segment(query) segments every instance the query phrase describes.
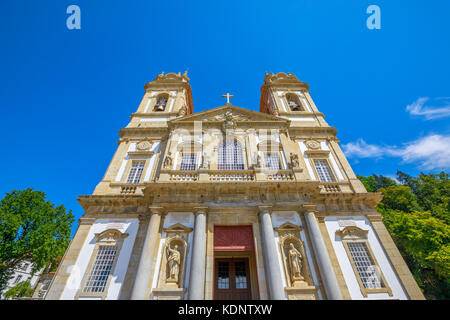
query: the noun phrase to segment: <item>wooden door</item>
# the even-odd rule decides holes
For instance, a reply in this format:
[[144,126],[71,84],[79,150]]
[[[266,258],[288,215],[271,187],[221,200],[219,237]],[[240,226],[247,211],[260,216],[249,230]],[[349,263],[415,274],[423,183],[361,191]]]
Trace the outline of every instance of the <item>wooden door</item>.
[[248,258],[239,258],[234,259],[216,259],[215,262],[214,287],[214,300],[251,300],[251,292],[249,268]]

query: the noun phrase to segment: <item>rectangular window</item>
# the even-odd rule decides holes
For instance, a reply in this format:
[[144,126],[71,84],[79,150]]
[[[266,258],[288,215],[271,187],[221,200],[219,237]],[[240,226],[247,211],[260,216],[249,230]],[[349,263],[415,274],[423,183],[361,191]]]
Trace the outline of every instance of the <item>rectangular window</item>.
[[196,155],[194,154],[189,154],[185,155],[182,155],[180,170],[188,171],[195,170],[196,168]]
[[316,169],[316,170],[319,176],[320,181],[325,182],[334,182],[335,180],[327,161],[325,160],[316,160],[314,161]]
[[280,170],[281,168],[280,159],[277,153],[267,153],[266,152],[265,157],[266,168],[270,170]]
[[98,252],[87,281],[85,287],[83,291],[86,293],[99,293],[104,292],[107,284],[108,278],[112,270],[117,250],[117,246],[99,246]]
[[140,181],[144,167],[145,163],[145,161],[134,161],[133,160],[132,165],[128,178],[127,183],[134,184],[138,184]]
[[359,242],[348,242],[347,245],[355,266],[364,288],[369,289],[378,289],[383,287],[380,275],[377,271],[377,267],[371,257],[367,247],[365,243]]
[[14,282],[14,284],[16,284],[21,280],[23,276],[22,275],[18,275]]
[[244,170],[244,163],[242,149],[240,145],[237,141],[232,142],[225,142],[220,145],[218,152],[218,170]]

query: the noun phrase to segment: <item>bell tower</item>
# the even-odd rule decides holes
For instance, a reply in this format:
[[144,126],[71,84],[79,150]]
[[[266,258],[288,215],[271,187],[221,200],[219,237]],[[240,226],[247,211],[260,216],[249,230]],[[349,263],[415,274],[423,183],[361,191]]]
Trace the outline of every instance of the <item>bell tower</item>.
[[305,82],[299,81],[295,74],[280,72],[276,74],[266,72],[263,85],[261,88],[260,111],[261,112],[289,119],[293,122],[293,126],[311,126],[328,127],[328,124],[325,122],[323,113],[319,112],[309,93],[309,85]]
[[178,73],[179,74],[172,73],[164,74],[164,72],[156,76],[155,80],[144,85],[145,91],[144,96],[138,108],[137,112],[133,114],[133,116],[140,117],[145,117],[150,121],[153,117],[155,121],[167,121],[173,118],[186,116],[193,113],[193,103],[191,87],[189,84],[189,79],[186,71],[184,74]]

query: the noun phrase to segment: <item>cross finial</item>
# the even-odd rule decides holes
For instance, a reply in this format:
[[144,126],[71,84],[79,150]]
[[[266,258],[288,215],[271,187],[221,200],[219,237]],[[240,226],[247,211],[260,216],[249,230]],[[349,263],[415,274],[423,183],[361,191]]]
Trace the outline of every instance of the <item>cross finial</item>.
[[231,103],[230,102],[229,99],[232,97],[234,97],[234,95],[230,95],[228,92],[226,95],[222,95],[222,97],[226,97],[227,99],[227,104]]

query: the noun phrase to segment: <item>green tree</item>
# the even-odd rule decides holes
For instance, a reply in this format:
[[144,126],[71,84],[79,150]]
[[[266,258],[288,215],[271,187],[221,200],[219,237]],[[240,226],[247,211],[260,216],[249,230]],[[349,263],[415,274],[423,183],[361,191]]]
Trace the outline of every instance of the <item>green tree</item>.
[[383,201],[380,203],[379,208],[386,208],[394,210],[398,210],[406,212],[411,212],[415,210],[420,210],[420,209],[417,203],[416,197],[411,191],[410,187],[406,186],[398,185],[393,185],[386,188],[381,188],[376,191],[383,193]]
[[14,298],[27,297],[31,297],[34,293],[35,290],[33,288],[32,289],[29,281],[25,281],[19,283],[14,287],[5,292],[4,297],[7,299]]
[[450,183],[447,175],[444,171],[439,174],[421,174],[416,178],[398,170],[397,179],[401,184],[389,184],[388,180],[380,179],[380,176],[359,177],[369,192],[379,192],[383,193],[383,199],[376,209],[383,215],[385,224],[405,260],[426,297],[433,299],[450,299],[450,192]]
[[71,228],[74,218],[70,210],[67,214],[65,207],[61,205],[56,207],[50,202],[45,199],[46,193],[29,188],[21,191],[13,191],[5,196],[0,202],[0,291],[3,290],[13,271],[21,262],[25,260],[33,262],[33,272],[39,270],[49,263],[54,263],[57,257],[63,255],[71,237]]
[[360,179],[363,184],[364,185],[368,192],[376,192],[377,190],[381,188],[385,188],[396,185],[396,182],[390,178],[381,175],[377,175],[373,174],[373,175],[366,177],[358,175],[358,179]]

